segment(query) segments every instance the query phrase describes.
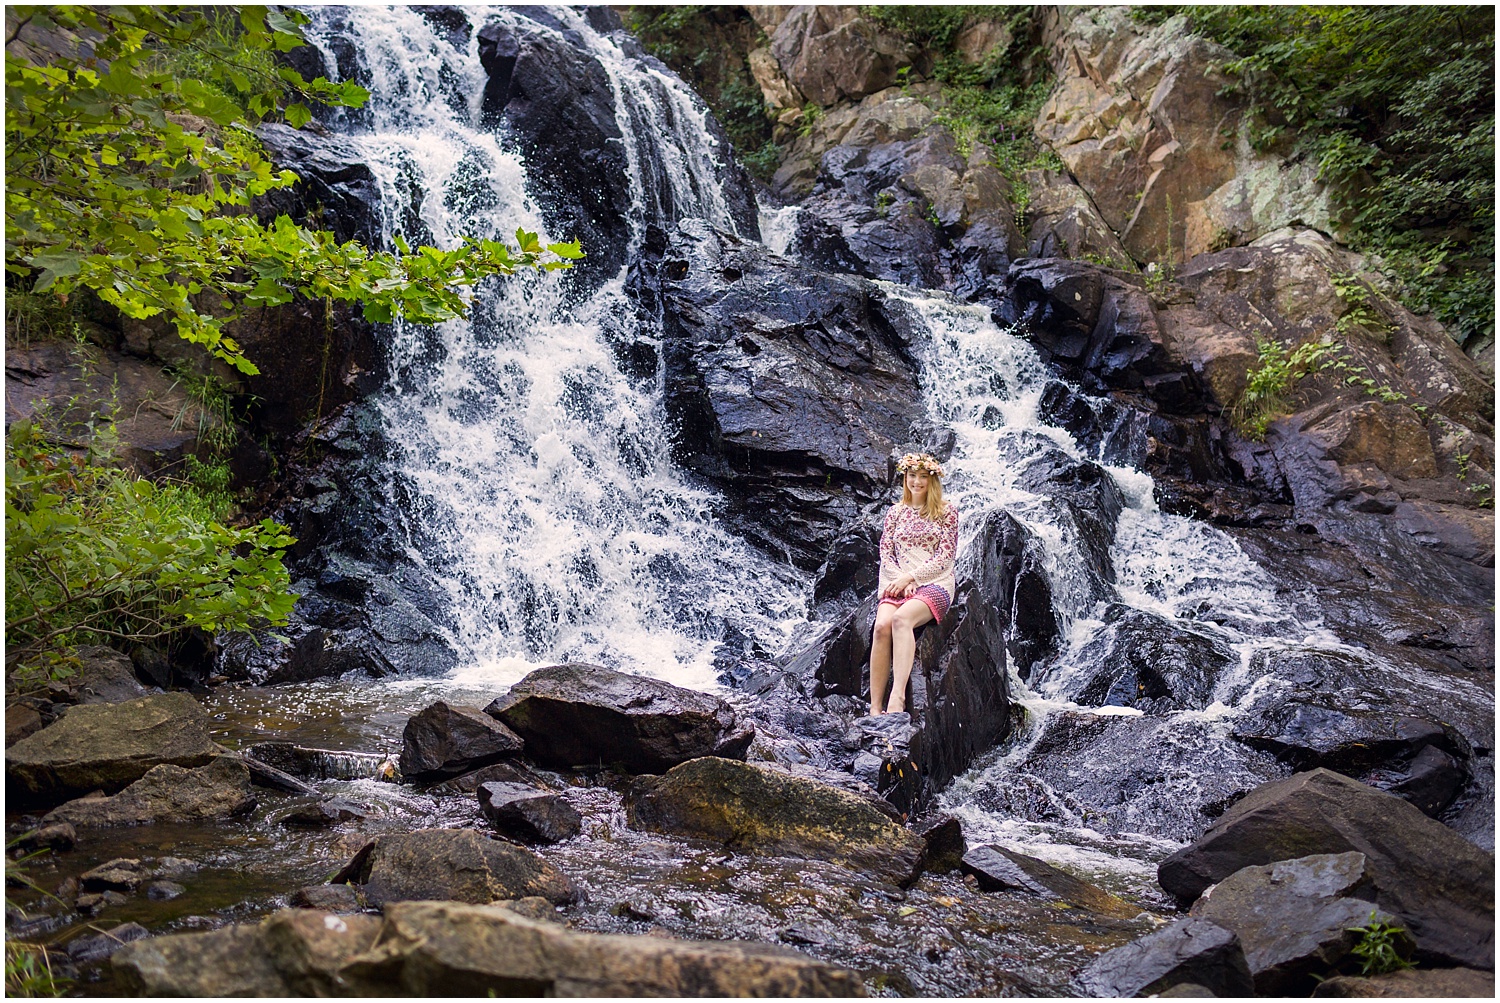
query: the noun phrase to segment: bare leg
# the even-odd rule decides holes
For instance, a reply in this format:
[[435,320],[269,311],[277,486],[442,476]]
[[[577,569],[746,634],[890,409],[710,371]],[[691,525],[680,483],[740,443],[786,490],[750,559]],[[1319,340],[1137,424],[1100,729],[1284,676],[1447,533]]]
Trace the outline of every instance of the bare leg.
[[877,609],[870,659],[870,714],[874,716],[883,713],[890,676],[892,644],[892,623],[898,607],[883,603]]
[[913,598],[906,601],[897,611],[892,624],[891,661],[894,678],[888,709],[892,713],[904,711],[907,688],[913,665],[915,650],[914,630],[933,619],[931,610],[922,600]]

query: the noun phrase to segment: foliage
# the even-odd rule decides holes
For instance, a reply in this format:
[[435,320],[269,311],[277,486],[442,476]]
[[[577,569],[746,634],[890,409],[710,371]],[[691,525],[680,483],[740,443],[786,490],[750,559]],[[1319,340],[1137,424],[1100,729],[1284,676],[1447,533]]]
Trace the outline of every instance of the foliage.
[[[457,249],[411,248],[399,240],[396,253],[377,252],[298,225],[284,215],[267,224],[251,212],[255,197],[296,182],[293,172],[274,170],[249,126],[275,116],[298,128],[312,118],[308,103],[359,106],[368,94],[353,82],[308,81],[275,57],[302,44],[303,15],[259,6],[242,6],[234,19],[211,7],[10,7],[6,65],[6,268],[11,283],[63,299],[83,287],[132,318],[170,316],[178,334],[249,374],[258,370],[222,328],[240,307],[286,303],[296,295],[360,302],[369,320],[386,321],[397,315],[425,324],[464,314],[467,304],[460,291],[490,274],[509,274],[522,267],[561,268],[582,255],[576,243],[542,246],[536,235],[518,231],[516,250],[496,241],[466,238]],[[22,29],[51,40],[45,51],[29,47]]]
[[772,121],[761,91],[743,54],[765,40],[744,9],[732,6],[643,6],[630,6],[626,24],[647,50],[674,70],[704,98],[728,136],[742,163],[755,175],[767,180],[781,164],[782,148],[772,140]]
[[[1304,377],[1327,372],[1343,385],[1354,388],[1384,403],[1400,403],[1408,400],[1407,395],[1367,375],[1366,367],[1353,365],[1344,348],[1330,340],[1303,343],[1290,350],[1275,339],[1257,339],[1258,358],[1255,365],[1249,370],[1245,389],[1231,413],[1231,419],[1244,435],[1256,441],[1263,439],[1272,421],[1286,413],[1291,392]],[[1414,403],[1411,408],[1424,416],[1428,409],[1426,405]]]
[[49,949],[43,945],[10,941],[5,945],[5,989],[7,997],[61,997],[69,987],[72,981],[55,975],[52,969]]
[[158,643],[185,628],[237,632],[285,623],[295,600],[281,554],[295,540],[270,519],[241,529],[221,525],[200,493],[181,483],[152,484],[117,467],[109,458],[108,441],[86,454],[69,452],[48,441],[37,425],[23,420],[12,427],[6,446],[6,641],[8,662],[20,661],[36,671],[47,654],[77,643]]
[[1433,313],[1466,343],[1494,330],[1494,9],[1484,6],[1296,6],[1175,6],[1132,9],[1133,16],[1153,23],[1183,12],[1193,29],[1225,45],[1239,57],[1224,67],[1252,102],[1257,146],[1290,144],[1292,154],[1311,158],[1349,216],[1358,248],[1379,253],[1388,272],[1404,283],[1403,297],[1414,310]]
[[1398,935],[1404,933],[1404,928],[1379,922],[1377,918],[1378,913],[1372,911],[1368,925],[1363,927],[1349,928],[1351,932],[1360,934],[1360,939],[1351,950],[1351,954],[1360,962],[1360,976],[1380,975],[1414,967],[1413,963],[1401,953]]

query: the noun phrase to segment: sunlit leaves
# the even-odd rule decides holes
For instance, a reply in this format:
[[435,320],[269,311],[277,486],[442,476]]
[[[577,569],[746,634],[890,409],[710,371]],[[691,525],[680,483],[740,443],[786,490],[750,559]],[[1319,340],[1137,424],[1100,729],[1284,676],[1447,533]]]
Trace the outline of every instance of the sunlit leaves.
[[257,196],[294,184],[298,178],[268,162],[249,124],[278,114],[294,128],[310,123],[313,104],[359,106],[369,93],[351,81],[307,80],[275,57],[302,44],[302,13],[255,6],[239,8],[236,17],[223,7],[11,7],[15,19],[83,41],[75,55],[55,55],[39,66],[7,49],[6,269],[12,275],[36,275],[36,289],[64,295],[86,287],[130,318],[166,316],[181,336],[249,374],[257,370],[222,333],[235,308],[224,308],[226,292],[240,305],[271,306],[300,295],[360,302],[372,320],[410,319],[428,324],[463,314],[468,305],[462,292],[487,276],[528,268],[565,268],[582,254],[575,243],[544,246],[530,233],[515,251],[498,242],[467,240],[452,250],[412,249],[401,241],[396,254],[380,253],[280,218],[268,225],[249,212]]

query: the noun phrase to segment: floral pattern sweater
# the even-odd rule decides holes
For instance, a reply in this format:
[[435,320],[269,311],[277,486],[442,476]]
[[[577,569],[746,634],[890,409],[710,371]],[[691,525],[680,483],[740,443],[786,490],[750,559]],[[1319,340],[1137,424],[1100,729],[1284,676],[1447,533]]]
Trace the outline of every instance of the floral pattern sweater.
[[956,508],[950,504],[936,523],[924,518],[919,510],[898,502],[887,511],[880,543],[879,591],[882,595],[888,586],[903,575],[912,574],[918,586],[933,584],[943,588],[951,601],[955,593],[954,566],[956,555],[959,514]]

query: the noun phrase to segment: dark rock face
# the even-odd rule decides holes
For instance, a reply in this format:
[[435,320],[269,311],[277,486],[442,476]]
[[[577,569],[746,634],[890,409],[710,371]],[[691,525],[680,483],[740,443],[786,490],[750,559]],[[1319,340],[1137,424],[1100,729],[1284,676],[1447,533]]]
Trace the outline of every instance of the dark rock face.
[[88,965],[106,960],[124,945],[150,936],[149,930],[137,923],[132,922],[119,925],[94,936],[76,938],[67,945],[67,955],[75,964]]
[[407,778],[420,782],[464,773],[521,751],[524,743],[521,738],[503,724],[476,708],[450,705],[440,700],[410,718],[403,733],[402,771]]
[[545,781],[520,763],[501,761],[443,781],[426,789],[426,793],[441,796],[449,796],[459,794],[476,794],[481,785],[493,782],[524,786],[535,790],[544,791],[549,789]]
[[1495,977],[1493,972],[1465,968],[1425,969],[1418,968],[1373,977],[1337,976],[1321,983],[1312,993],[1312,997],[1367,998],[1493,998],[1495,994]]
[[525,849],[470,829],[433,829],[404,834],[379,836],[360,851],[331,882],[360,884],[369,903],[377,906],[389,902],[415,900],[440,900],[484,904],[500,899],[541,896],[558,905],[573,901],[578,895],[571,881],[548,862]]
[[682,764],[658,778],[643,778],[638,781],[628,805],[628,820],[634,828],[720,842],[737,851],[827,860],[870,873],[885,881],[906,887],[918,877],[924,842],[919,836],[893,822],[861,798],[839,789],[767,767],[708,757]]
[[922,870],[933,873],[944,873],[959,869],[963,857],[968,849],[960,820],[950,815],[940,814],[914,823],[914,828],[926,843]]
[[[1244,868],[1222,881],[1194,905],[1191,913],[1234,932],[1239,937],[1259,996],[1307,996],[1327,973],[1338,969],[1361,938],[1356,928],[1375,922],[1397,926],[1397,918],[1372,906],[1375,890],[1367,859],[1358,852],[1314,856]],[[1405,931],[1396,938],[1396,950],[1408,958],[1414,945]]]
[[569,664],[536,670],[517,683],[510,692],[487,707],[485,712],[505,723],[525,740],[528,755],[540,764],[564,768],[580,765],[618,763],[631,772],[659,773],[688,760],[703,756],[742,758],[754,736],[753,726],[740,722],[733,710],[719,698],[649,678],[633,676],[591,665]]
[[383,243],[380,219],[381,192],[376,176],[353,148],[331,135],[295,129],[280,123],[264,123],[255,130],[271,161],[279,168],[293,170],[300,180],[290,188],[273,190],[262,196],[265,216],[287,215],[304,224],[333,231],[340,243],[355,239],[369,247],[380,248]]
[[1080,974],[1077,982],[1085,995],[1101,997],[1131,997],[1163,994],[1172,987],[1189,983],[1204,987],[1217,997],[1247,997],[1255,992],[1244,954],[1234,934],[1205,920],[1189,918],[1177,922],[1130,944],[1101,955]]
[[297,889],[289,898],[289,903],[292,907],[313,910],[326,913],[355,912],[361,908],[357,892],[350,885],[339,884],[335,885],[315,885]]
[[1216,677],[1236,660],[1233,652],[1224,648],[1209,637],[1183,628],[1160,616],[1114,604],[1104,614],[1109,627],[1090,643],[1082,659],[1098,668],[1073,698],[1081,703],[1093,706],[1109,705],[1135,707],[1158,714],[1175,710],[1204,708],[1210,702]]
[[503,834],[529,842],[554,843],[578,834],[583,826],[579,812],[557,794],[538,790],[528,785],[500,782],[488,782],[480,785],[477,790],[479,801],[487,819]]
[[177,691],[118,703],[75,706],[50,726],[11,746],[6,753],[8,791],[18,799],[53,802],[99,789],[118,791],[164,763],[185,768],[204,766],[220,752],[208,735],[206,711],[191,696]]
[[[479,30],[480,57],[490,77],[483,96],[482,121],[502,127],[518,140],[527,161],[530,193],[543,212],[549,235],[582,241],[589,255],[572,273],[573,280],[595,287],[621,271],[631,242],[632,189],[625,143],[633,143],[646,174],[642,179],[649,222],[669,224],[685,215],[689,207],[674,205],[669,185],[658,174],[662,160],[655,122],[633,122],[624,131],[616,118],[616,100],[607,72],[576,33],[541,30],[545,27],[561,28],[543,10],[518,9],[538,22],[537,30],[490,24]],[[748,175],[735,161],[715,165],[716,177],[740,233],[758,238],[757,213]],[[710,127],[727,150],[729,143],[710,114]],[[666,75],[672,72],[654,59],[648,63]]]
[[1088,882],[1079,879],[1039,859],[991,843],[971,849],[963,855],[961,867],[965,874],[973,874],[982,890],[1019,892],[1051,899],[1059,899],[1073,906],[1121,918],[1131,918],[1139,914],[1141,910]]
[[298,806],[280,817],[279,822],[283,825],[315,828],[326,827],[349,821],[360,820],[368,817],[367,811],[361,806],[341,797],[332,796]]
[[913,331],[898,307],[868,281],[799,269],[757,246],[685,222],[681,231],[640,265],[633,282],[643,308],[661,316],[666,409],[678,461],[726,489],[735,521],[753,539],[810,570],[822,563],[830,543],[860,507],[885,496],[889,482],[888,457],[921,412],[913,367],[905,353]]
[[1367,856],[1379,907],[1397,915],[1416,940],[1418,958],[1442,964],[1493,966],[1493,857],[1402,800],[1321,768],[1265,785],[1231,807],[1200,839],[1167,858],[1159,867],[1160,884],[1186,906],[1208,887],[1244,867],[1316,854],[1359,852]]
[[87,797],[68,802],[49,813],[43,820],[49,823],[65,822],[77,826],[97,827],[144,824],[154,822],[186,822],[234,817],[252,810],[256,803],[251,787],[250,772],[243,762],[231,756],[218,756],[201,768],[189,769],[169,764],[158,765],[119,793],[109,797]]
[[138,680],[131,659],[125,654],[105,646],[82,646],[73,653],[80,660],[76,677],[71,680],[78,693],[79,703],[119,703],[148,695],[148,691]]

